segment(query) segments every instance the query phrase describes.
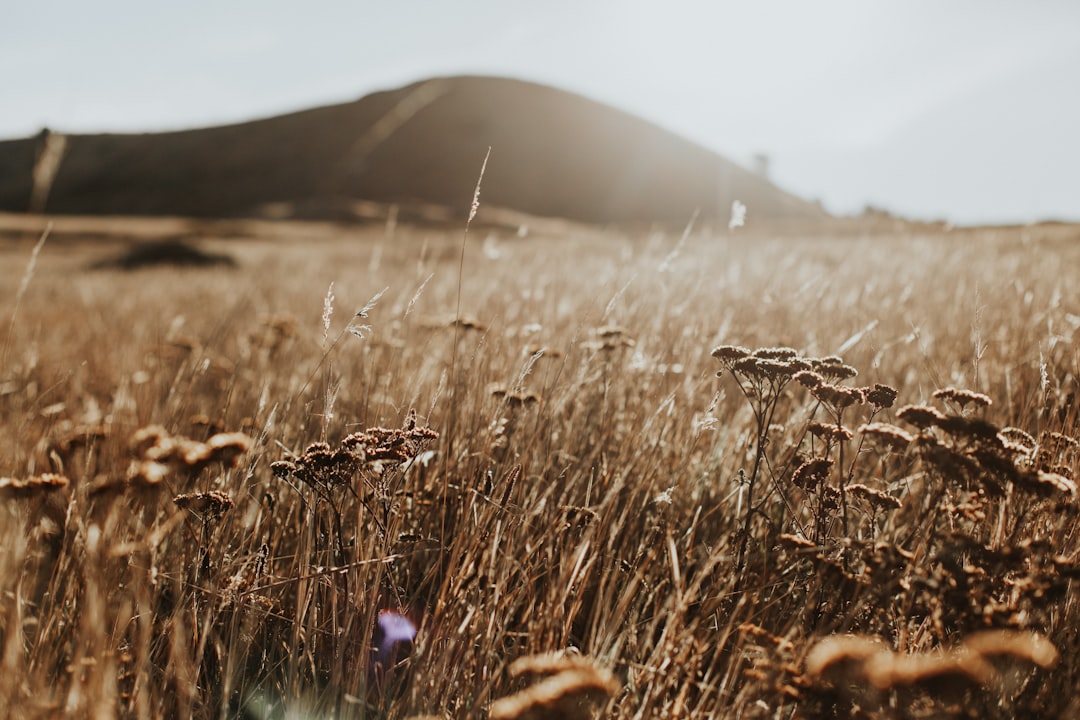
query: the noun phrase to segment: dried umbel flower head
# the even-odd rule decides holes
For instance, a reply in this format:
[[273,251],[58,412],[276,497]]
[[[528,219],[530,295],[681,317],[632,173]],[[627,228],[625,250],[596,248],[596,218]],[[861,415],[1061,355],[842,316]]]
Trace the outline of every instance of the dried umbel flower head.
[[272,474],[279,479],[295,478],[301,482],[318,490],[323,491],[338,487],[349,485],[357,472],[364,465],[364,456],[347,448],[331,449],[327,443],[319,442],[309,445],[301,455],[293,460],[274,461],[271,465]]
[[807,428],[810,433],[830,444],[835,444],[849,440],[853,437],[852,432],[844,426],[833,423],[827,424],[816,422],[811,422]]
[[379,476],[419,455],[429,441],[438,438],[438,433],[427,427],[418,426],[415,409],[408,414],[402,428],[394,429],[375,427],[346,436],[336,449],[323,442],[313,443],[296,459],[278,461],[271,464],[272,473],[280,479],[295,478],[321,492],[350,485],[359,471],[365,470]]
[[799,466],[792,475],[792,482],[798,486],[811,491],[818,487],[827,477],[833,463],[832,459],[822,458],[816,458],[808,461]]
[[898,395],[898,391],[890,386],[881,384],[875,384],[872,388],[868,388],[866,392],[866,401],[878,408],[891,408],[895,402]]
[[886,423],[870,423],[859,426],[858,432],[867,438],[881,443],[895,450],[903,452],[913,440],[913,436],[897,426]]
[[805,663],[806,671],[809,675],[829,678],[839,676],[845,676],[852,667],[860,667],[865,660],[877,654],[889,651],[882,641],[876,638],[856,635],[831,635],[817,642],[807,656]]
[[584,720],[591,717],[591,705],[617,692],[620,686],[611,671],[598,666],[588,658],[545,654],[520,659],[510,666],[511,675],[547,675],[543,679],[512,695],[498,699],[491,705],[489,719],[494,720]]
[[882,511],[893,510],[901,508],[902,504],[900,500],[883,491],[868,487],[864,484],[852,484],[847,487],[847,492],[856,497],[861,498],[870,504],[875,510]]
[[999,428],[994,424],[982,419],[955,415],[949,415],[937,424],[943,431],[956,438],[968,438],[978,440],[1000,448],[1004,446],[998,437]]
[[808,675],[821,677],[830,682],[851,682],[865,681],[880,690],[914,686],[926,688],[941,686],[959,688],[965,686],[991,687],[999,684],[1001,679],[990,660],[996,657],[1006,656],[1033,663],[1044,668],[1054,667],[1060,655],[1054,645],[1039,634],[1004,630],[989,630],[972,634],[957,647],[950,650],[908,654],[894,652],[875,639],[863,636],[830,636],[818,642],[806,657],[806,668]]
[[205,493],[180,494],[173,498],[173,502],[179,507],[200,516],[204,521],[214,521],[220,518],[233,507],[233,501],[226,493],[219,491],[210,491]]
[[219,462],[228,467],[235,467],[240,457],[250,449],[252,440],[249,436],[241,432],[235,432],[227,433],[223,432],[212,435],[205,443],[208,453],[210,462]]
[[918,405],[908,405],[899,409],[896,414],[897,418],[917,427],[924,430],[930,427],[937,426],[945,421],[945,415],[935,408],[930,406]]
[[59,474],[48,473],[21,479],[6,477],[0,477],[0,498],[22,499],[41,495],[65,488],[71,482],[65,477]]
[[858,375],[857,369],[844,363],[840,357],[836,356],[828,356],[823,358],[816,358],[810,359],[811,369],[834,383],[853,378]]
[[235,467],[240,457],[250,449],[252,439],[244,433],[218,433],[212,436],[205,442],[198,442],[182,436],[173,436],[161,426],[151,425],[137,430],[132,436],[130,447],[136,456],[145,460],[166,464],[178,469],[182,468],[193,475],[213,463],[221,463],[227,467]]
[[811,394],[822,403],[837,410],[841,410],[855,404],[861,404],[865,402],[865,396],[862,389],[843,386],[827,383],[815,386],[811,390]]
[[1038,633],[1003,629],[976,632],[963,640],[962,647],[985,657],[1006,656],[1028,661],[1044,668],[1053,668],[1057,663],[1061,655],[1052,642]]
[[969,390],[949,387],[936,390],[933,394],[934,397],[955,403],[963,409],[970,405],[981,408],[989,407],[992,403],[991,398],[985,394]]
[[712,351],[711,355],[726,364],[730,365],[737,361],[747,357],[751,354],[750,350],[744,347],[733,345],[722,345],[717,347]]
[[773,347],[769,348],[758,348],[751,353],[754,357],[773,360],[786,361],[796,358],[798,353],[795,349],[788,347]]
[[777,544],[784,549],[797,552],[803,551],[818,550],[819,546],[814,542],[804,537],[788,533],[784,533],[777,536]]
[[981,656],[973,653],[936,653],[908,654],[884,652],[868,658],[862,668],[862,673],[871,684],[880,690],[907,687],[918,687],[929,688],[943,686],[958,689],[963,687],[990,686],[998,680],[998,676],[989,662]]
[[825,384],[825,378],[819,373],[809,370],[803,370],[794,374],[793,379],[801,385],[811,389]]
[[1014,480],[1018,488],[1022,489],[1042,497],[1056,497],[1065,496],[1076,499],[1078,491],[1077,483],[1061,474],[1039,470],[1029,472],[1018,473]]
[[491,394],[495,397],[502,399],[511,407],[521,407],[535,404],[539,402],[540,398],[535,392],[519,390],[510,390],[503,386],[496,386],[491,389]]

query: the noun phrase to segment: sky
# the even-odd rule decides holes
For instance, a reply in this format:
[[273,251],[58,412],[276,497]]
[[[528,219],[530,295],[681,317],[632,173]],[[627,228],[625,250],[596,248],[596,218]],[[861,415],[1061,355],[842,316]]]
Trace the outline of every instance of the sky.
[[452,0],[230,0],[153,3],[142,0],[39,0],[9,3],[0,28],[0,138],[26,137],[46,126],[62,132],[142,132],[235,122],[349,100],[432,76],[470,74],[516,77],[566,89],[631,112],[749,167],[757,153],[768,155],[771,179],[786,190],[822,202],[831,213],[856,214],[868,205],[911,218],[967,224],[1027,222],[1049,219],[1080,219],[1080,3],[1075,0],[661,0]]

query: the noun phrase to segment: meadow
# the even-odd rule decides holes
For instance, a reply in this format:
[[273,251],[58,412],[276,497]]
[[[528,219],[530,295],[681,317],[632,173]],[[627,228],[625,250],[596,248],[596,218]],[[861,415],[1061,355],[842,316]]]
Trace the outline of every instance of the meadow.
[[1075,228],[1060,226],[947,231],[917,226],[798,233],[753,228],[615,231],[540,227],[524,234],[499,226],[367,225],[276,224],[274,233],[203,224],[201,246],[235,258],[232,266],[122,270],[90,266],[142,241],[117,231],[92,238],[68,234],[11,233],[0,242],[0,701],[5,717],[170,718],[1069,718],[1080,714],[1077,508],[1080,252]]

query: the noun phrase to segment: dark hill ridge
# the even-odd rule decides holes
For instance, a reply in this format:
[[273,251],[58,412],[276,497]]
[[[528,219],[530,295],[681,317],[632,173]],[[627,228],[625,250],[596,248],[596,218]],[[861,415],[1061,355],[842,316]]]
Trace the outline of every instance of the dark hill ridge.
[[[509,79],[459,77],[434,79],[346,103],[240,124],[179,132],[69,136],[45,211],[58,214],[180,215],[198,217],[264,216],[271,206],[307,216],[331,215],[354,201],[436,204],[467,212],[485,151],[493,147],[483,184],[482,199],[486,205],[589,222],[662,221],[685,222],[695,210],[725,221],[735,198],[749,205],[753,217],[797,220],[825,217],[817,206],[780,190],[768,181],[699,146],[626,113],[554,88]],[[31,173],[40,138],[0,142],[0,210],[25,212],[31,195]]]

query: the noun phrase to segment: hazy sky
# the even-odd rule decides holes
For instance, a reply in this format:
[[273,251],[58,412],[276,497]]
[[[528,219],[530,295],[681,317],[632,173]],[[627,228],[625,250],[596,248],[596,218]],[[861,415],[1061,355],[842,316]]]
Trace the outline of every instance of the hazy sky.
[[914,217],[966,223],[1064,218],[1080,220],[1080,3],[1076,0],[780,0],[536,1],[490,0],[309,0],[230,0],[159,3],[142,0],[37,0],[7,3],[0,26],[0,138],[26,136],[45,126],[68,132],[176,129],[237,121],[351,99],[434,75],[467,73],[504,75],[548,83],[622,108],[688,137],[747,166],[757,151],[770,155],[774,181],[795,193],[822,200],[832,212],[856,212],[868,203]]

